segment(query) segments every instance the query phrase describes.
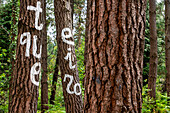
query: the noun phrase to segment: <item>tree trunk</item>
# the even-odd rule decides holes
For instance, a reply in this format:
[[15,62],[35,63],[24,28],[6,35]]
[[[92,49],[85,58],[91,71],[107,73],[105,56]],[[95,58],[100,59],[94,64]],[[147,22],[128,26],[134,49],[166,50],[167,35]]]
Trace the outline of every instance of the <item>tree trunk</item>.
[[36,113],[37,111],[38,90],[39,81],[39,75],[41,68],[41,62],[40,64],[41,58],[41,50],[42,44],[41,46],[42,39],[41,41],[42,32],[43,24],[46,24],[45,23],[42,19],[42,13],[44,13],[42,7],[44,3],[44,0],[36,1],[38,0],[30,0],[32,1],[24,0],[20,0],[20,9],[18,25],[18,35],[17,40],[16,57],[14,73],[12,85],[12,90],[11,105],[9,109],[9,113]]
[[150,97],[155,98],[156,96],[156,86],[157,70],[158,59],[157,50],[157,38],[156,23],[156,0],[149,0],[149,14],[150,30],[150,63],[149,72],[148,85],[148,89],[151,89],[151,91],[149,91],[149,93]]
[[[71,12],[72,20],[73,21],[74,11],[74,0],[70,0],[71,8],[72,11]],[[73,22],[72,23],[72,27],[73,26]]]
[[[90,6],[90,2],[91,1],[87,0],[87,6],[86,19],[86,23],[85,36],[85,44],[84,57],[84,65],[86,66],[87,59],[88,55],[87,51],[88,45],[88,37],[90,37],[89,34],[90,36],[89,29],[89,14],[90,10],[89,12]],[[84,76],[83,82],[86,82],[84,81],[85,79],[85,77]],[[85,71],[86,71],[86,70],[85,69]]]
[[47,69],[47,36],[46,21],[46,1],[44,1],[44,3],[42,5],[43,10],[42,19],[44,23],[45,21],[44,26],[44,27],[41,38],[42,38],[43,42],[42,40],[42,51],[43,49],[42,54],[42,63],[41,61],[42,65],[42,72],[41,87],[41,113],[44,113],[46,109],[47,111],[48,109],[48,105],[47,107],[48,101],[48,84],[47,80],[48,82]]
[[81,90],[79,82],[79,77],[78,73],[76,57],[75,53],[74,40],[72,33],[72,26],[71,11],[70,0],[54,0],[55,15],[56,27],[57,35],[58,53],[59,66],[60,66],[62,82],[64,99],[65,103],[66,113],[82,113],[82,99]]
[[167,69],[166,82],[167,94],[170,98],[170,0],[165,0],[165,36],[166,34],[165,38],[166,52],[166,71]]
[[85,85],[84,110],[85,113],[122,113],[120,112],[129,113],[129,112],[136,113],[141,113],[142,105],[142,82],[143,62],[144,44],[145,22],[146,0],[135,0],[130,1],[126,0],[117,0],[111,1],[99,0],[89,0],[88,2],[89,10],[88,16],[89,24],[87,30],[87,40],[86,49],[87,49]]
[[56,87],[58,76],[59,67],[58,62],[58,58],[56,58],[55,72],[54,72],[52,84],[51,94],[50,99],[50,104],[53,104],[54,106],[55,97],[56,91]]
[[81,18],[82,20],[81,15],[81,11],[80,9],[78,16],[79,16],[78,23],[78,42],[77,47],[80,48],[81,46],[81,40],[82,32],[81,23],[82,23],[81,20],[82,22]]
[[[14,65],[15,67],[14,63],[15,65],[15,61],[13,57],[15,49],[15,48],[14,46],[11,50],[11,54],[10,52],[11,58],[10,58],[12,66],[10,71],[11,73],[10,77],[11,75],[11,77],[9,81],[9,97],[8,110],[8,112],[11,104],[11,100],[12,90],[11,88],[12,88],[13,75]],[[11,31],[12,37],[11,43],[15,41],[15,37],[16,35],[15,30],[16,20],[17,22],[16,17],[16,12],[15,12],[17,9],[17,2],[18,4],[17,0],[12,0],[13,4],[12,5],[12,23],[13,21],[12,25],[13,23]]]

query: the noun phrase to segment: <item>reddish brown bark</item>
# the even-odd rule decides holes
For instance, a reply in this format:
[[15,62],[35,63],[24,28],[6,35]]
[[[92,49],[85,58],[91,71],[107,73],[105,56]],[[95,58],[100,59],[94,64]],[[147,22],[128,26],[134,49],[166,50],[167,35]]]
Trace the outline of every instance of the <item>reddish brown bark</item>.
[[42,8],[43,10],[44,8],[42,16],[42,21],[46,23],[44,23],[44,28],[41,36],[42,40],[42,51],[43,49],[42,54],[42,63],[41,61],[42,67],[42,71],[41,86],[41,113],[44,113],[46,109],[47,111],[48,109],[48,104],[47,106],[48,102],[48,84],[47,80],[48,82],[47,69],[47,36],[46,21],[46,1],[43,1]]
[[88,16],[89,24],[87,30],[87,42],[86,47],[87,51],[86,56],[86,71],[85,82],[84,113],[118,113],[122,112],[126,113],[131,112],[141,113],[142,105],[142,81],[143,63],[144,43],[145,21],[146,0],[130,0],[132,1],[124,0],[116,0],[112,1],[106,0],[89,0],[88,2],[89,10]]
[[167,69],[166,82],[167,94],[170,98],[170,0],[165,0],[165,35],[166,33],[165,39],[166,53],[166,71]]
[[[40,59],[36,58],[33,54],[33,35],[37,35],[37,54],[39,54],[40,50],[40,46],[42,41],[41,38],[42,30],[40,31],[36,29],[35,28],[35,11],[31,10],[27,10],[27,6],[32,6],[36,7],[37,3],[37,0],[20,0],[20,10],[18,24],[18,35],[17,39],[16,58],[15,67],[13,77],[12,86],[11,105],[9,109],[9,113],[36,113],[37,111],[38,90],[38,87],[31,82],[30,75],[31,68],[35,63],[40,62]],[[26,32],[30,32],[31,36],[31,45],[29,51],[30,49],[30,56],[28,57],[25,56],[26,50],[26,44],[22,45],[20,44],[20,40],[21,34],[25,33]],[[40,13],[39,23],[45,24],[45,23],[42,19],[41,14],[43,13]],[[42,0],[40,0],[41,4],[41,8],[42,8],[42,4],[45,2]],[[38,76],[35,77],[36,81],[38,81]],[[23,40],[27,39],[26,38],[25,36]]]
[[150,63],[149,72],[148,85],[148,89],[152,90],[150,91],[149,92],[150,97],[155,98],[156,96],[156,91],[155,93],[156,87],[157,70],[158,59],[157,50],[157,38],[156,23],[156,0],[149,0],[149,14],[150,30]]
[[58,57],[56,60],[55,71],[53,75],[52,87],[51,90],[50,103],[51,104],[55,105],[54,104],[56,91],[56,87],[58,76],[59,68],[58,61]]
[[[75,47],[66,43],[62,40],[61,34],[63,29],[66,28],[68,28],[72,30],[72,20],[71,11],[70,0],[54,0],[55,15],[56,27],[57,35],[58,53],[59,66],[60,66],[62,82],[64,99],[65,103],[66,113],[82,113],[82,95],[76,95],[75,93],[71,94],[69,94],[66,90],[68,87],[71,79],[67,78],[65,78],[67,74],[73,77],[73,82],[72,82],[70,87],[69,88],[70,91],[74,91],[74,89],[75,84],[79,83],[79,77],[77,67],[75,51]],[[74,69],[70,69],[69,65],[70,59],[68,60],[63,59],[68,55],[69,51],[68,48],[71,48],[71,51],[70,51],[72,59],[75,59],[70,61],[72,61],[72,65],[76,65]],[[74,38],[72,36],[65,40],[68,40],[74,42]],[[80,89],[78,88],[75,89],[78,92],[80,92]],[[65,79],[67,81],[64,81],[64,77]]]

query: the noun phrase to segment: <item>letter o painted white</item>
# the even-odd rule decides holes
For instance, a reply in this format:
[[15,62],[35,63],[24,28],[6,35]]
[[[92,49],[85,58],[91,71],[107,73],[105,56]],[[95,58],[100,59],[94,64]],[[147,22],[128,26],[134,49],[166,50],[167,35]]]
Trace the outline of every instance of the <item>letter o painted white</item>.
[[[81,93],[81,88],[79,83],[76,83],[74,86],[74,91],[76,95],[80,95]],[[77,88],[78,85],[80,91],[78,93],[76,89]]]

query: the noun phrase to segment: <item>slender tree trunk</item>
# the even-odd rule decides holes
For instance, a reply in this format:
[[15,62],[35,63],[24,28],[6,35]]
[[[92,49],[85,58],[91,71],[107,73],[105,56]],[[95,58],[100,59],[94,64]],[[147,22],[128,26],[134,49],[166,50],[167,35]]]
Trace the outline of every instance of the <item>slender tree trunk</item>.
[[[74,9],[74,0],[70,0],[71,7],[72,11],[71,12],[72,19],[73,21]],[[73,27],[73,23],[72,21],[72,25]]]
[[149,91],[149,93],[150,97],[155,98],[156,96],[156,91],[155,93],[156,87],[157,70],[158,59],[157,50],[157,38],[156,23],[156,0],[149,0],[149,14],[150,30],[150,63],[149,72],[148,85],[148,89],[151,89],[151,91]]
[[41,28],[42,29],[45,22],[43,21],[42,20],[42,13],[44,13],[42,7],[45,1],[41,0],[40,1],[34,0],[29,1],[27,0],[20,0],[20,9],[18,25],[18,35],[17,40],[16,57],[15,66],[13,78],[12,87],[11,104],[9,109],[9,113],[36,113],[37,111],[38,90],[39,79],[39,75],[41,68],[41,62],[40,64],[41,58],[41,50],[42,44],[41,46],[42,39],[41,41],[42,32]]
[[82,113],[82,99],[81,90],[79,82],[79,78],[76,60],[75,50],[74,43],[74,39],[72,33],[72,24],[71,11],[70,0],[54,0],[55,15],[56,27],[57,35],[58,53],[59,66],[60,66],[62,82],[64,99],[65,103],[66,113]]
[[81,11],[80,9],[78,16],[79,16],[78,25],[78,46],[76,47],[80,48],[81,46],[81,38],[82,34],[81,25],[81,18],[82,20],[81,15]]
[[[89,14],[90,10],[89,12],[90,6],[90,2],[91,1],[87,0],[87,6],[86,19],[86,23],[85,36],[85,45],[84,58],[84,65],[86,66],[87,59],[88,55],[87,57],[88,54],[87,52],[88,44],[88,37],[90,37],[89,28]],[[83,81],[84,83],[85,81],[84,82],[85,78],[85,76]],[[85,71],[86,71],[86,70],[85,69]]]
[[166,82],[167,94],[170,98],[170,0],[165,0],[165,36],[166,34],[165,38],[166,52],[166,70],[167,68]]
[[52,84],[51,94],[50,99],[50,104],[53,104],[54,106],[55,97],[56,91],[56,87],[58,76],[59,67],[58,62],[58,58],[56,58],[55,72],[54,72]]
[[45,22],[44,27],[41,38],[43,39],[42,44],[42,51],[43,49],[42,54],[42,63],[41,61],[42,65],[42,72],[41,87],[41,113],[44,113],[46,109],[47,111],[48,109],[48,105],[47,107],[48,101],[48,84],[47,80],[48,82],[47,69],[47,36],[46,21],[46,1],[44,0],[42,6],[44,10],[43,9],[42,20]]
[[127,113],[141,113],[142,105],[142,82],[143,62],[144,44],[145,22],[146,0],[130,0],[132,1],[124,0],[117,0],[111,1],[99,0],[89,0],[88,3],[89,7],[88,12],[89,17],[87,37],[88,37],[86,47],[87,51],[86,56],[87,56],[86,61],[85,91],[84,104],[84,113],[120,113],[122,112]]
[[[15,37],[16,35],[15,30],[16,20],[17,22],[16,17],[16,12],[14,12],[18,9],[16,9],[17,5],[17,1],[16,0],[12,0],[13,4],[12,5],[12,23],[13,21],[12,25],[13,23],[11,31],[12,37],[11,43],[15,41]],[[9,82],[9,97],[8,110],[8,112],[11,104],[11,101],[12,89],[11,90],[12,86],[13,76],[13,71],[12,70],[14,70],[14,65],[15,67],[14,63],[15,64],[14,58],[12,57],[14,53],[13,51],[15,51],[15,47],[14,46],[11,50],[11,54],[10,52],[11,56],[11,59],[10,57],[11,63],[12,65],[11,73],[10,77],[11,75]]]

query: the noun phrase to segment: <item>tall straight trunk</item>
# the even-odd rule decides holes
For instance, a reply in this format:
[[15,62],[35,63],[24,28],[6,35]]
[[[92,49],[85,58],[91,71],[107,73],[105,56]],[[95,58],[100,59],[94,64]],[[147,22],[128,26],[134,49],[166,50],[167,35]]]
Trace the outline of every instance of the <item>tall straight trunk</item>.
[[[71,12],[72,20],[73,21],[74,9],[74,0],[70,0],[71,8],[72,11]],[[73,26],[73,22],[72,22],[72,26]]]
[[50,104],[53,104],[54,106],[55,97],[56,91],[56,87],[58,76],[59,68],[58,61],[59,63],[58,58],[56,58],[55,73],[54,71],[53,77],[52,86],[50,100]]
[[[12,36],[12,38],[11,43],[15,41],[15,37],[16,35],[15,30],[16,20],[17,22],[16,17],[16,13],[15,12],[17,9],[17,0],[12,0],[13,4],[12,5],[12,22],[13,26],[11,30]],[[9,97],[8,110],[8,112],[10,107],[11,101],[12,89],[10,88],[12,88],[13,74],[12,70],[14,70],[14,65],[15,67],[14,63],[15,64],[14,58],[12,57],[14,52],[12,51],[15,51],[15,47],[13,47],[10,54],[11,54],[11,58],[10,58],[12,66],[11,70],[11,74],[10,77],[11,75],[9,82]]]
[[[90,36],[89,29],[89,14],[90,10],[89,12],[90,6],[90,2],[91,1],[87,0],[87,8],[86,12],[87,10],[86,15],[86,23],[85,36],[85,44],[84,57],[84,65],[86,66],[87,59],[88,55],[87,57],[88,54],[87,52],[88,44],[88,37],[90,37],[89,34]],[[84,76],[83,82],[86,82],[84,81],[85,77]],[[86,70],[85,69],[85,71],[86,71]]]
[[41,58],[41,51],[42,43],[41,45],[42,39],[41,41],[42,31],[43,25],[46,22],[42,21],[42,16],[41,16],[43,12],[42,6],[44,6],[44,0],[36,1],[38,0],[30,0],[32,1],[26,0],[20,0],[20,10],[18,24],[18,35],[17,39],[16,56],[15,67],[13,76],[12,87],[11,104],[9,109],[9,113],[36,113],[37,111],[38,90],[38,86],[39,82],[38,83],[39,78],[39,74],[41,69],[41,62],[40,64]]
[[79,77],[78,73],[76,57],[75,52],[74,39],[72,33],[72,24],[71,11],[70,0],[54,0],[55,15],[56,27],[57,35],[58,53],[58,57],[61,74],[62,83],[64,99],[65,103],[66,113],[82,113],[82,97],[81,90],[79,82]]
[[41,61],[42,65],[42,71],[41,86],[41,113],[44,113],[46,109],[47,111],[48,109],[48,105],[47,107],[48,101],[48,84],[47,80],[48,82],[47,69],[47,36],[46,21],[46,2],[45,0],[43,1],[44,3],[42,5],[43,10],[42,19],[44,23],[45,21],[44,26],[44,27],[41,38],[42,38],[42,51],[43,49],[42,54],[42,63]]
[[76,47],[80,48],[81,46],[81,38],[82,34],[81,23],[81,18],[82,20],[81,15],[81,11],[80,9],[78,16],[79,16],[78,25],[78,45],[77,43],[78,46]]
[[148,85],[148,89],[151,89],[151,91],[149,91],[149,93],[150,97],[155,98],[156,94],[155,95],[156,86],[157,70],[158,59],[157,50],[157,38],[156,23],[156,0],[149,0],[149,14],[150,30],[150,63],[149,72]]
[[167,94],[170,98],[170,0],[165,0],[165,36],[166,34],[165,39],[166,53],[166,71],[167,69],[166,82]]
[[87,56],[86,61],[85,91],[84,102],[84,113],[119,113],[123,112],[128,113],[130,112],[135,113],[141,113],[142,105],[142,82],[143,62],[144,44],[145,22],[146,0],[130,0],[132,1],[124,0],[117,0],[111,1],[99,0],[89,0],[88,3],[89,8],[88,10],[89,20],[88,18],[89,24],[87,30],[87,42],[86,47],[87,51],[86,56]]

